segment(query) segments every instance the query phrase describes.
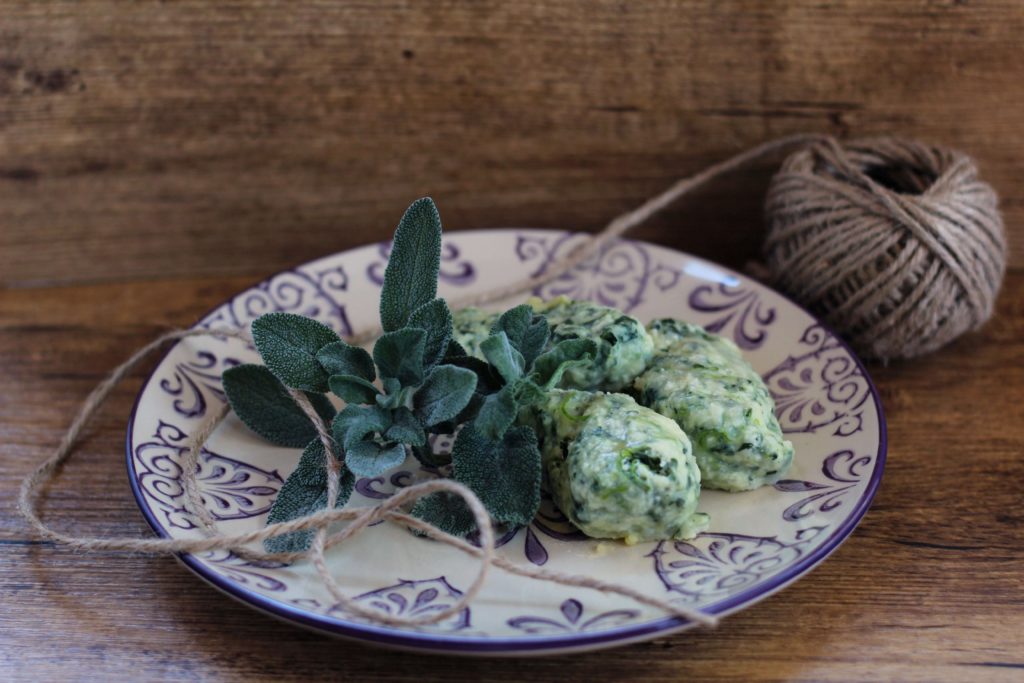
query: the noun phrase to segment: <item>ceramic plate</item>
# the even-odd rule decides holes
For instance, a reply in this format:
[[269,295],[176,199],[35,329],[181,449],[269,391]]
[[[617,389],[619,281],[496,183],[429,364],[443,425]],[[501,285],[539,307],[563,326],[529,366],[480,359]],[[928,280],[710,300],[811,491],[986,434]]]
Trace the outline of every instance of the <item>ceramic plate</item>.
[[[844,343],[802,309],[774,291],[722,267],[667,248],[636,241],[618,241],[589,262],[535,292],[545,298],[562,294],[620,308],[645,322],[664,315],[689,320],[734,340],[766,381],[775,398],[781,426],[795,446],[795,460],[784,481],[746,494],[703,491],[699,509],[711,515],[711,528],[692,541],[626,544],[590,540],[574,530],[547,500],[532,526],[500,536],[500,552],[514,561],[621,582],[654,595],[723,616],[744,608],[798,579],[837,548],[864,515],[879,484],[885,457],[885,425],[879,398],[862,365]],[[494,570],[480,596],[463,612],[431,627],[400,629],[373,625],[336,609],[308,565],[255,564],[221,551],[181,557],[188,567],[223,592],[277,617],[328,633],[399,648],[467,654],[536,654],[608,647],[662,635],[692,625],[620,597],[583,589],[536,582]],[[190,338],[173,346],[141,389],[128,426],[127,461],[131,484],[141,510],[159,535],[180,538],[200,535],[184,512],[179,464],[188,435],[223,396],[219,376],[226,367],[259,359],[255,351],[237,340]],[[329,552],[330,566],[353,597],[364,605],[390,614],[423,615],[450,604],[471,581],[477,567],[456,550],[412,535],[395,525],[382,523]],[[242,326],[269,311],[287,311],[317,318],[345,335],[374,325],[389,245],[377,244],[330,256],[279,274],[233,297],[197,323],[197,327]],[[226,534],[262,527],[278,489],[297,463],[299,451],[272,446],[253,435],[232,415],[217,429],[200,461],[198,479],[204,502]],[[550,230],[486,230],[445,235],[440,293],[448,299],[542,272],[586,236]],[[370,505],[430,475],[412,459],[382,477],[359,480],[350,505]]]

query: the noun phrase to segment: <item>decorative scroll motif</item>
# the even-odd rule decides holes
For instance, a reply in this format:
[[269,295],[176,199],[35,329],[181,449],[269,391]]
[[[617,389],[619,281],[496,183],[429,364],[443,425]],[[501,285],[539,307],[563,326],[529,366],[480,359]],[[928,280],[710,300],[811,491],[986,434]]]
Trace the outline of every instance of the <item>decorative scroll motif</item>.
[[173,401],[173,409],[180,415],[187,418],[195,418],[204,416],[207,408],[207,400],[204,394],[208,392],[222,402],[226,400],[222,387],[221,372],[240,363],[239,359],[225,358],[219,361],[216,355],[208,351],[199,351],[194,360],[176,363],[173,368],[171,377],[165,377],[158,383],[162,391],[177,398]]
[[[268,511],[283,480],[277,471],[267,471],[250,464],[217,454],[204,448],[198,460],[197,481],[203,503],[216,520],[241,519],[260,515]],[[181,470],[180,461],[187,447],[188,434],[181,429],[161,420],[151,440],[139,444],[134,451],[136,482],[151,501],[151,510],[163,517],[162,526],[189,529],[196,528],[185,511],[183,487],[180,482]]]
[[854,434],[862,429],[863,416],[870,393],[869,384],[857,362],[836,337],[815,322],[806,329],[799,340],[801,350],[763,376],[776,404],[776,414],[785,433],[811,433],[830,428],[832,435],[844,437]]
[[270,562],[256,562],[243,559],[231,551],[225,550],[216,550],[196,555],[204,562],[213,565],[221,574],[235,582],[261,591],[279,592],[287,590],[287,584],[275,577],[260,571],[260,569],[273,570],[288,566],[282,563]]
[[696,602],[733,595],[797,562],[805,553],[812,543],[829,526],[818,526],[799,530],[792,542],[781,541],[776,537],[761,537],[722,533],[704,533],[692,541],[660,542],[648,556],[653,558],[655,572],[667,589],[681,595],[686,602]]
[[715,285],[700,285],[691,292],[688,299],[690,307],[697,312],[716,314],[717,318],[703,326],[710,332],[729,336],[731,326],[731,335],[737,346],[745,350],[757,349],[767,340],[767,328],[776,320],[776,311],[762,302],[758,291],[754,289],[746,290],[740,286],[733,286],[723,283]]
[[817,512],[825,513],[842,505],[847,493],[855,489],[863,477],[867,466],[873,462],[873,456],[868,455],[858,456],[853,450],[842,450],[828,456],[822,463],[822,472],[829,481],[824,483],[796,480],[781,480],[773,485],[776,490],[788,493],[803,493],[808,492],[812,494],[786,508],[783,513],[783,518],[791,522],[807,517]]
[[[472,263],[461,258],[461,252],[458,246],[445,240],[442,245],[439,280],[458,287],[468,286],[476,280],[476,270]],[[377,286],[382,286],[388,259],[390,255],[392,244],[388,241],[378,245],[379,258],[368,265],[366,269],[367,278]]]
[[251,321],[266,313],[282,311],[314,318],[331,327],[342,336],[352,335],[352,329],[341,296],[349,288],[349,278],[341,264],[318,267],[313,266],[280,273],[237,296],[203,320],[201,325],[208,328],[216,327],[219,322],[234,327],[247,327]]
[[[366,606],[394,616],[415,617],[428,615],[448,608],[460,598],[463,593],[450,584],[443,575],[435,578],[419,580],[401,580],[397,583],[356,596],[354,600]],[[471,620],[471,610],[467,607],[451,617],[430,628],[450,631],[458,631],[469,628]]]
[[511,628],[530,634],[546,635],[597,631],[621,626],[639,617],[640,611],[629,609],[622,609],[607,611],[591,616],[584,615],[586,611],[582,602],[571,597],[560,604],[560,616],[554,618],[529,615],[517,616],[506,621]]
[[[676,285],[680,279],[679,271],[660,264],[654,264],[647,249],[641,244],[625,240],[615,240],[603,246],[601,251],[568,272],[534,290],[534,294],[546,299],[562,295],[575,299],[588,300],[607,306],[614,307],[628,313],[643,301],[650,284],[664,291]],[[515,250],[516,256],[524,263],[537,262],[531,273],[531,277],[543,274],[551,264],[565,257],[588,238],[586,234],[566,233],[552,236],[529,234],[518,235]]]

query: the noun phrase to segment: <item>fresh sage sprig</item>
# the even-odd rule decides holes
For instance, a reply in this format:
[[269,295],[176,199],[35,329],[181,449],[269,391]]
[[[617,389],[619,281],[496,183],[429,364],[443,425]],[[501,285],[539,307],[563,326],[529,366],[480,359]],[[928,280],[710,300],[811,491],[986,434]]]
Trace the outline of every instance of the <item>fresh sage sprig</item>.
[[[567,368],[589,361],[595,352],[593,342],[569,339],[551,347],[548,323],[524,304],[501,315],[482,347],[486,360],[470,357],[452,338],[452,315],[445,300],[436,297],[441,251],[441,222],[435,205],[428,197],[411,204],[396,230],[381,293],[380,316],[383,333],[370,352],[342,341],[332,329],[315,320],[289,313],[269,313],[252,322],[252,337],[264,365],[241,365],[223,372],[224,393],[238,418],[259,435],[278,445],[304,449],[298,466],[279,491],[267,521],[285,521],[310,514],[327,506],[327,482],[324,447],[316,430],[290,396],[289,389],[304,392],[323,419],[329,422],[342,476],[337,506],[347,503],[357,477],[374,477],[403,462],[409,450],[427,466],[451,465],[452,477],[473,489],[498,524],[528,525],[539,508],[541,465],[536,435],[528,426],[517,424],[520,413],[556,384]],[[413,513],[451,533],[464,534],[473,529],[473,518],[460,499],[437,493],[416,503]],[[271,552],[307,549],[313,534],[306,530],[266,541]],[[459,431],[450,457],[432,451],[429,435]],[[331,392],[347,404],[339,413],[325,394]]]
[[[512,526],[527,525],[539,510],[542,464],[536,434],[528,425],[516,424],[522,412],[543,398],[546,391],[557,385],[563,373],[571,367],[592,361],[597,346],[590,340],[565,340],[545,351],[550,340],[550,328],[545,318],[535,315],[530,305],[520,305],[501,315],[480,347],[486,362],[466,357],[452,357],[451,362],[465,365],[478,374],[476,414],[467,420],[457,435],[451,454],[453,478],[471,488],[488,510],[495,522]],[[413,508],[413,514],[452,534],[462,535],[474,530],[473,517],[461,498],[445,493],[436,493],[417,501]]]

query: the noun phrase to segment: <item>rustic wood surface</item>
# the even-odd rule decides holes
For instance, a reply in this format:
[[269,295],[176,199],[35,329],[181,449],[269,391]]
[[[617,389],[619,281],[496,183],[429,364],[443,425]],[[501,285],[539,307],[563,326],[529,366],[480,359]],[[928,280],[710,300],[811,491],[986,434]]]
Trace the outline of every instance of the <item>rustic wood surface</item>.
[[[393,2],[14,2],[0,0],[0,680],[421,680],[435,676],[451,680],[1020,681],[1024,679],[1024,168],[1024,9],[1016,2],[734,2]],[[1013,257],[996,316],[985,329],[926,359],[872,369],[889,418],[890,454],[880,495],[855,535],[811,575],[711,631],[691,632],[607,652],[536,660],[472,660],[391,653],[311,634],[269,619],[219,594],[168,558],[75,554],[32,537],[14,511],[19,479],[57,443],[76,406],[98,380],[133,349],[168,327],[186,325],[231,294],[283,266],[387,236],[408,200],[429,192],[437,199],[449,228],[525,225],[594,229],[678,177],[766,138],[801,131],[829,132],[844,137],[892,132],[955,145],[973,154],[1002,197]],[[77,533],[149,534],[128,490],[122,452],[125,422],[144,367],[119,389],[46,504],[48,519]],[[761,200],[774,163],[766,162],[701,191],[639,231],[638,236],[738,266],[757,253]]]
[[[0,291],[0,444],[0,680],[319,680],[329,676],[355,680],[420,680],[429,672],[450,680],[738,680],[742,681],[1017,680],[1024,678],[1024,520],[1021,487],[1024,469],[1024,272],[1008,277],[996,318],[983,330],[924,360],[870,370],[880,387],[889,421],[890,453],[881,491],[859,529],[829,560],[787,590],[727,620],[715,631],[691,632],[603,653],[532,661],[462,660],[390,653],[311,634],[265,617],[218,593],[169,558],[76,554],[32,538],[15,512],[14,497],[19,480],[57,442],[75,406],[107,370],[162,329],[191,322],[213,305],[249,283],[243,278],[199,278]],[[81,534],[149,534],[128,490],[123,461],[124,425],[145,367],[119,389],[46,504],[47,518]]]
[[[845,137],[889,133],[946,143],[972,153],[1003,198],[1008,221],[1024,223],[1024,199],[1014,188],[1024,171],[1024,9],[1018,1],[700,2],[647,1],[329,2],[155,2],[0,0],[0,285],[202,274],[253,274],[380,237],[395,209],[426,193],[435,196],[450,228],[513,226],[595,228],[683,175],[765,139],[795,132],[826,132]],[[648,234],[678,230],[680,245],[715,259],[739,263],[757,252],[760,205],[773,164],[767,162],[722,182],[658,220]],[[1014,263],[1024,266],[1024,240],[1013,243]]]

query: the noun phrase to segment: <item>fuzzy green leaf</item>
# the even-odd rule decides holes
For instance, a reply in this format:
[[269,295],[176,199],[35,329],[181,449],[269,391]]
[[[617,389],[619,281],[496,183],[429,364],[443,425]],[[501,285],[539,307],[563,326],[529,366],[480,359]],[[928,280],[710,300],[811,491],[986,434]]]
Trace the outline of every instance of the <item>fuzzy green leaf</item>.
[[374,441],[365,440],[355,443],[345,451],[345,462],[348,467],[357,477],[376,477],[388,470],[401,464],[406,459],[406,450],[402,444],[395,444],[383,446]]
[[423,424],[429,426],[450,420],[460,413],[470,400],[476,387],[477,377],[472,371],[450,365],[442,365],[433,370],[413,398],[415,415]]
[[470,370],[476,374],[478,378],[477,391],[484,393],[491,393],[498,390],[503,384],[503,380],[500,377],[485,360],[470,356],[463,356],[447,359],[445,363]]
[[446,491],[431,494],[418,500],[413,506],[411,510],[412,515],[435,526],[448,533],[457,536],[465,536],[476,528],[474,516],[462,498]]
[[411,411],[404,407],[399,407],[392,414],[393,422],[384,435],[386,439],[413,446],[424,446],[426,442],[426,437],[423,426]]
[[450,453],[434,453],[428,442],[422,446],[412,446],[411,449],[414,456],[420,463],[427,467],[436,468],[451,464]]
[[363,404],[374,403],[379,392],[376,386],[361,377],[350,375],[334,375],[329,378],[329,385],[331,392],[343,399],[347,404]]
[[348,344],[342,340],[325,345],[317,353],[317,360],[329,375],[353,375],[371,382],[376,378],[373,359],[365,349]]
[[529,524],[537,513],[540,503],[541,459],[536,436],[530,428],[522,426],[509,429],[502,440],[496,441],[489,439],[470,423],[464,427],[457,437],[452,453],[454,479],[467,485],[481,500],[495,521],[516,526]]
[[287,386],[296,389],[321,393],[327,391],[328,374],[317,359],[317,355],[321,348],[339,340],[338,335],[330,328],[316,320],[295,314],[277,312],[265,314],[253,321],[251,329],[254,343],[268,369]]
[[435,298],[437,289],[441,249],[441,222],[435,203],[429,197],[417,200],[405,212],[396,230],[382,288],[380,306],[380,318],[383,329],[387,332],[397,330],[406,325],[413,311]]
[[346,449],[361,441],[368,436],[385,432],[391,425],[391,416],[390,412],[375,405],[349,405],[336,415],[332,424],[332,433],[336,441]]
[[570,368],[582,366],[591,363],[597,351],[595,341],[588,339],[573,338],[559,342],[554,348],[542,354],[536,359],[530,378],[539,385],[546,389],[557,387],[564,372]]
[[[262,365],[248,364],[231,367],[222,374],[224,390],[231,408],[243,423],[262,437],[277,445],[293,448],[302,448],[317,435],[316,429],[289,394],[287,389],[269,369]],[[329,400],[320,394],[306,394],[317,411],[327,422],[334,417],[335,411]]]
[[[373,351],[373,357],[382,378],[397,379],[403,386],[416,386],[422,381],[424,367],[423,360],[427,333],[421,328],[405,328],[383,334],[376,342]],[[394,393],[389,388],[388,393]]]
[[522,406],[537,403],[543,400],[547,395],[545,390],[529,379],[525,378],[516,383],[515,389],[517,405]]
[[546,345],[550,337],[550,327],[545,317],[534,314],[532,307],[526,303],[506,311],[497,320],[491,330],[492,335],[502,331],[506,333],[511,344],[522,354],[526,368],[531,367]]
[[480,349],[489,363],[496,368],[506,382],[511,383],[522,377],[525,369],[525,361],[523,355],[513,347],[505,331],[499,331],[486,338],[480,345]]
[[468,353],[460,343],[453,339],[450,339],[444,357],[445,360],[467,357]]
[[413,311],[407,323],[409,327],[425,329],[426,335],[424,353],[424,362],[427,367],[437,364],[444,356],[449,346],[453,332],[452,315],[444,299],[434,299]]
[[486,396],[481,405],[474,421],[474,425],[483,435],[492,440],[500,440],[517,417],[516,384],[509,384],[497,392]]
[[[325,508],[327,504],[327,476],[325,466],[325,450],[319,438],[315,438],[305,448],[296,468],[280,489],[268,515],[268,523],[278,523],[310,515]],[[264,542],[264,546],[268,552],[289,552],[307,550],[314,536],[315,530],[306,530],[275,537]],[[350,498],[356,478],[342,465],[339,490],[336,507],[343,507]]]

